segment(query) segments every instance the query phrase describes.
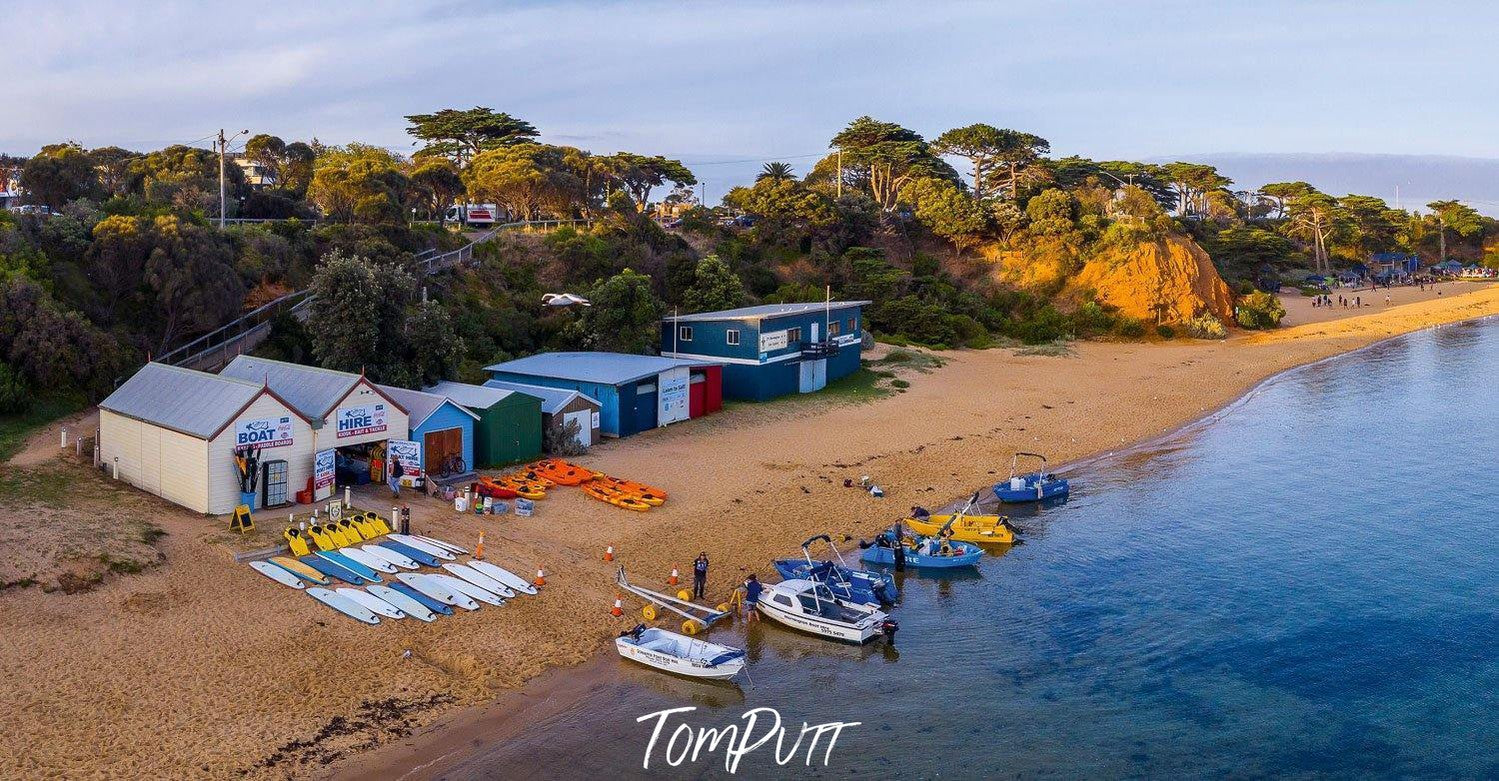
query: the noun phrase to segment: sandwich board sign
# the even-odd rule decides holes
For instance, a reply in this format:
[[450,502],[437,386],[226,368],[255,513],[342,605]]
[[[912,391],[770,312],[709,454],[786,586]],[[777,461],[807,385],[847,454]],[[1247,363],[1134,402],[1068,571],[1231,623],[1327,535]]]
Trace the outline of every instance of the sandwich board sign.
[[335,480],[335,450],[329,449],[315,453],[313,487],[315,500],[320,500],[331,496]]
[[236,505],[230,524],[230,530],[235,531],[244,532],[253,530],[254,526],[253,521],[249,507],[244,504]]

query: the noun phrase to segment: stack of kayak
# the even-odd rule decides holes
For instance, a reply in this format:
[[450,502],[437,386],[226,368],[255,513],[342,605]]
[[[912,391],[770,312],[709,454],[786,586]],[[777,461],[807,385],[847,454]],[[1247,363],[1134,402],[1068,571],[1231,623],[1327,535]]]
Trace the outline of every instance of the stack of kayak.
[[498,499],[509,499],[519,497],[530,499],[543,499],[548,489],[558,486],[576,486],[589,497],[623,509],[642,512],[663,504],[667,497],[665,492],[658,488],[633,481],[610,476],[564,460],[552,458],[534,462],[517,471],[497,477],[484,477],[472,486],[477,495]]
[[[433,537],[393,533],[386,522],[371,512],[311,526],[306,529],[289,528],[283,533],[293,556],[279,556],[249,564],[259,573],[286,586],[300,590],[338,612],[364,623],[377,624],[381,618],[399,619],[410,616],[422,621],[434,621],[438,615],[452,615],[454,607],[477,611],[481,603],[498,606],[518,593],[537,594],[536,587],[504,568],[476,559],[460,564],[456,557],[469,553],[466,549]],[[417,572],[423,566],[442,570],[434,573]]]

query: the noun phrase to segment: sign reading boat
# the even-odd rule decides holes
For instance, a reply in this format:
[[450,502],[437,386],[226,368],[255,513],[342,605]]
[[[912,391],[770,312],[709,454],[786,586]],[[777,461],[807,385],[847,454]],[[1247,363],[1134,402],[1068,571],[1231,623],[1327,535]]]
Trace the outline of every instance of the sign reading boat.
[[337,417],[337,437],[340,439],[387,431],[387,410],[384,402],[344,408],[340,410]]
[[235,429],[235,449],[260,448],[270,448],[293,445],[293,429],[291,416],[274,417],[239,421]]

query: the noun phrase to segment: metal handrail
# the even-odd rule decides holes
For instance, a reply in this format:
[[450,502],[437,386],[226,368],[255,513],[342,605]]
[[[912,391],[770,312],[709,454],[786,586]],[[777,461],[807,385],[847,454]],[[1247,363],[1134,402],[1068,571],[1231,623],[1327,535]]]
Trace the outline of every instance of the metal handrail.
[[[284,309],[294,313],[302,312],[315,297],[308,288],[285,294],[208,333],[157,357],[154,361],[175,365],[189,364],[215,350],[221,350],[228,344],[267,322]],[[432,256],[430,249],[415,256],[422,277],[427,276],[471,261],[475,247],[494,238],[500,231],[521,228],[535,228],[546,229],[577,224],[591,224],[591,219],[518,221],[495,226],[460,248]]]

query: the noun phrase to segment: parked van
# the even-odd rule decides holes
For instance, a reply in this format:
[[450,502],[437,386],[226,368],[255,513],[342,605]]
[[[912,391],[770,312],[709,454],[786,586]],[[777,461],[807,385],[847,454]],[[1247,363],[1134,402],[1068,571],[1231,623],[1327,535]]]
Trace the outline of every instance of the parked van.
[[499,222],[502,214],[496,204],[464,204],[451,206],[446,213],[445,220],[452,222],[459,222],[466,225],[479,226],[490,226]]

